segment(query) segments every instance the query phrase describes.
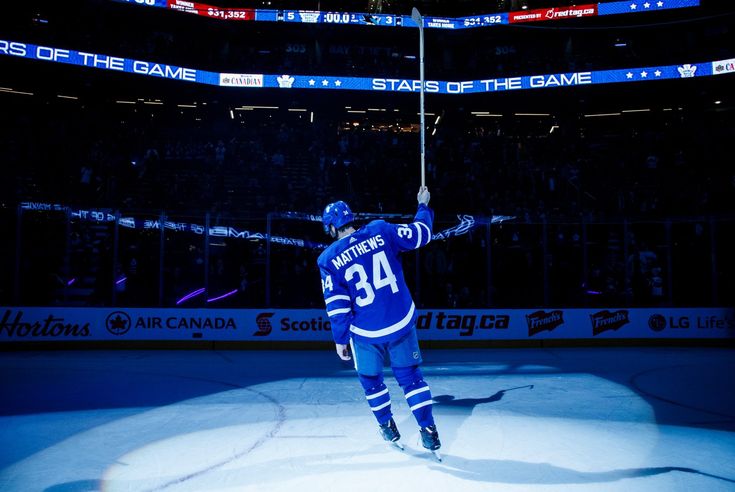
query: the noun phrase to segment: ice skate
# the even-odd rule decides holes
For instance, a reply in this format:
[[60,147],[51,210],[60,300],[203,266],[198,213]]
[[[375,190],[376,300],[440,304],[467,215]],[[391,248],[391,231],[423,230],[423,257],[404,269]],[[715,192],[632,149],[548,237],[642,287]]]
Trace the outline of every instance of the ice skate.
[[431,451],[439,462],[441,462],[442,458],[438,451],[441,447],[441,443],[439,439],[438,432],[435,425],[433,425],[420,429],[421,438],[423,447]]
[[399,441],[401,437],[393,418],[384,424],[379,425],[379,430],[382,436],[385,440],[389,442],[393,445],[402,450],[404,449],[403,445]]

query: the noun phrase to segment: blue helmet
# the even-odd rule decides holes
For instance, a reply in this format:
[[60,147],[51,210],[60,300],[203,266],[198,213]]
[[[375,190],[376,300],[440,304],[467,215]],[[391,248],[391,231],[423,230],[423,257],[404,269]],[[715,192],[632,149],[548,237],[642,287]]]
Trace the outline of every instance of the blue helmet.
[[325,207],[322,218],[323,225],[325,233],[329,233],[330,229],[330,225],[334,225],[336,229],[338,229],[354,221],[354,216],[348,205],[343,201],[338,201],[329,204]]

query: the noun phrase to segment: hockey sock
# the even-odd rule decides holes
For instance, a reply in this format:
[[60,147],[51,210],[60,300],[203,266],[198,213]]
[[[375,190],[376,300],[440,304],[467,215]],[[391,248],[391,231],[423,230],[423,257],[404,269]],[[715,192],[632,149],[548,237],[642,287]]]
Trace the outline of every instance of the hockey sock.
[[383,374],[372,376],[358,374],[359,379],[364,389],[367,400],[379,424],[383,424],[389,421],[392,416],[390,395],[388,390],[383,381]]
[[433,402],[429,386],[423,379],[422,374],[418,366],[410,366],[412,367],[392,368],[397,381],[402,388],[409,406],[416,420],[420,427],[427,427],[434,424],[432,409]]

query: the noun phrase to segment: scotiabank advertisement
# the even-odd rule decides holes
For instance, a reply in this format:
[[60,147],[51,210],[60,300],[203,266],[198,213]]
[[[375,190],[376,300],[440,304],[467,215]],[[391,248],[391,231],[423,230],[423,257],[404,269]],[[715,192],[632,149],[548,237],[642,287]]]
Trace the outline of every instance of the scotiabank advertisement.
[[[332,341],[331,324],[324,310],[252,309],[237,310],[129,308],[112,308],[0,307],[0,342],[112,340],[128,341],[195,340],[222,341]],[[416,326],[420,339],[456,341],[487,340],[592,339],[644,339],[735,338],[735,309],[727,308],[560,309],[457,310],[430,309],[419,311]]]

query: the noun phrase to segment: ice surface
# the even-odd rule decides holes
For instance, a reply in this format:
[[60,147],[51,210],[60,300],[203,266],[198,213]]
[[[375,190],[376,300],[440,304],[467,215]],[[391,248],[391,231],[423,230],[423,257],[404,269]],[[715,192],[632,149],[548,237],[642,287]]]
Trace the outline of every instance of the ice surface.
[[399,388],[386,369],[396,421],[407,449],[402,452],[383,442],[352,368],[341,363],[332,351],[87,351],[7,352],[0,354],[0,491],[30,492],[133,491],[453,491],[735,491],[735,351],[725,349],[617,348],[579,349],[516,349],[425,351],[423,371],[436,401],[434,411],[442,443],[442,464],[420,447],[418,430]]

